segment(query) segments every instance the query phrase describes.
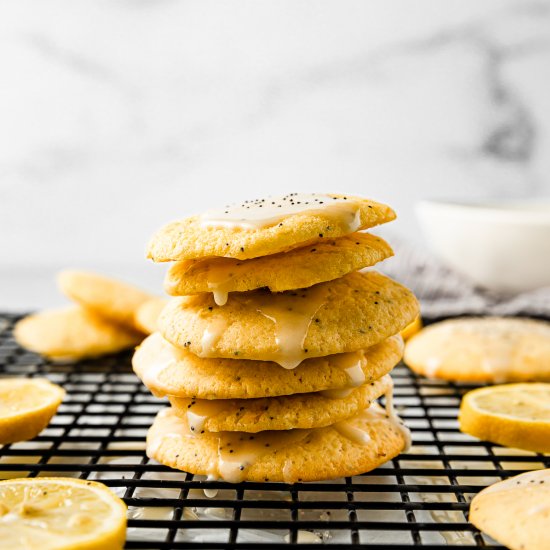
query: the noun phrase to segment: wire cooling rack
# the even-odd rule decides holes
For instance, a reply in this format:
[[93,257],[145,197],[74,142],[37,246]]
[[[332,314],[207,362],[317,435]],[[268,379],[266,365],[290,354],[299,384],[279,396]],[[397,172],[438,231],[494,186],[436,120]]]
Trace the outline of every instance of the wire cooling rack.
[[[242,483],[234,486],[221,482],[205,482],[203,477],[171,470],[145,457],[144,436],[155,414],[165,403],[153,397],[130,371],[130,353],[74,365],[53,365],[17,346],[10,333],[17,316],[0,314],[0,375],[5,376],[44,376],[67,389],[67,396],[49,427],[34,440],[0,447],[0,478],[47,476],[65,476],[101,480],[126,501],[129,511],[127,542],[128,549],[160,548],[165,549],[285,549],[298,547],[344,549],[363,547],[402,549],[427,546],[433,550],[452,547],[473,548],[502,548],[467,522],[469,501],[484,486],[521,472],[550,466],[550,457],[501,447],[473,439],[458,431],[456,418],[460,397],[470,386],[431,381],[415,375],[402,365],[393,370],[396,406],[414,434],[411,451],[364,475],[315,483]],[[220,489],[216,498],[206,498],[204,487]]]

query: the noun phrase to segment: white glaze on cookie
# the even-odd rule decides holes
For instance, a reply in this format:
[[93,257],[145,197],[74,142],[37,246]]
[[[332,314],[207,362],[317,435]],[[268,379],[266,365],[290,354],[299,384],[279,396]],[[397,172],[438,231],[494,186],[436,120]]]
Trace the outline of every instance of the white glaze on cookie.
[[364,350],[360,350],[354,352],[344,353],[332,356],[332,361],[334,365],[344,370],[348,377],[350,387],[356,387],[361,385],[366,381],[366,376],[364,371],[367,361]]
[[364,350],[360,350],[355,352],[344,353],[332,356],[331,360],[333,364],[344,371],[348,377],[348,384],[345,388],[324,390],[320,392],[323,396],[335,399],[343,398],[349,395],[357,387],[362,385],[366,379],[364,368],[367,362],[365,355]]
[[403,452],[408,452],[412,444],[411,432],[404,424],[397,414],[394,407],[393,398],[393,383],[392,387],[384,393],[385,401],[385,407],[386,415],[395,427],[400,431],[404,438],[406,443]]
[[238,229],[261,229],[279,224],[290,216],[306,213],[311,214],[320,214],[327,218],[332,219],[347,227],[349,233],[357,230],[361,226],[359,205],[355,202],[344,197],[337,197],[329,195],[312,193],[293,193],[284,197],[261,199],[246,201],[239,205],[231,205],[204,213],[200,218],[201,225],[205,227]]
[[294,429],[296,430],[269,431],[252,434],[241,432],[224,432],[220,434],[218,453],[219,458],[218,469],[220,477],[226,481],[235,483],[243,481],[246,477],[246,472],[260,457],[269,452],[273,452],[288,446],[297,444],[307,437],[311,431],[306,429]]
[[371,438],[367,430],[354,426],[352,421],[346,420],[334,424],[333,427],[338,433],[343,436],[355,443],[363,445],[367,445],[371,442]]
[[308,358],[307,350],[304,345],[310,325],[314,322],[315,315],[326,302],[329,289],[324,285],[317,285],[310,288],[287,292],[278,296],[276,301],[270,300],[271,296],[267,295],[263,302],[257,306],[258,311],[273,322],[275,326],[275,336],[277,351],[271,356],[264,359],[273,361],[287,369],[295,369],[303,360]]
[[210,357],[214,355],[215,348],[217,343],[223,334],[227,327],[226,321],[222,318],[218,318],[210,321],[202,335],[201,344],[202,351],[200,355],[202,357]]
[[[213,293],[215,303],[219,306],[226,305],[229,293],[228,288],[239,267],[243,264],[243,260],[238,260],[231,258],[214,257],[187,261],[187,265],[181,276],[184,277],[188,276],[192,273],[195,276],[205,276],[209,290]],[[176,292],[177,286],[177,282],[167,278],[165,282],[166,290],[170,293]]]

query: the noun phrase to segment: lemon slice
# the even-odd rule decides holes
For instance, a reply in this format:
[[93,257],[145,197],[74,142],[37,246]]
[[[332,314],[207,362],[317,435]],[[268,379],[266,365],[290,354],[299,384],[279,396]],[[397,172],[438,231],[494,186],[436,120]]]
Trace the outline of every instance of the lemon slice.
[[0,445],[34,438],[46,427],[57,410],[65,394],[63,389],[45,379],[33,378],[6,378],[0,380]]
[[69,478],[22,478],[0,482],[0,549],[4,550],[117,550],[123,548],[125,537],[127,508],[123,501],[115,495],[103,484],[91,481]]
[[405,341],[407,340],[420,331],[423,327],[422,321],[420,316],[417,316],[413,321],[402,330],[400,334]]
[[506,446],[519,448],[537,452],[550,452],[550,384],[538,383],[522,383],[486,387],[474,390],[464,395],[461,404],[459,416],[459,422],[460,430],[476,437]]

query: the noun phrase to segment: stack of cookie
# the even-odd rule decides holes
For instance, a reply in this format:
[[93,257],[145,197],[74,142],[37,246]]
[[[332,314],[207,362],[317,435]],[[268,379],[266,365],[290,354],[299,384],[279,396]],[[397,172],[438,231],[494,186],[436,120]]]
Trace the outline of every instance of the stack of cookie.
[[[165,288],[174,297],[159,316],[159,331],[146,338],[132,359],[135,372],[156,396],[167,396],[172,406],[160,412],[147,435],[147,455],[170,467],[227,481],[310,481],[358,474],[370,470],[400,453],[408,445],[408,432],[394,413],[391,403],[392,381],[388,374],[402,356],[402,341],[398,333],[417,317],[418,305],[410,291],[375,271],[358,272],[392,255],[390,246],[378,237],[360,231],[392,220],[396,216],[388,206],[354,197],[319,194],[293,194],[282,198],[258,200],[209,212],[164,226],[152,239],[147,253],[155,261],[174,261],[167,274]],[[386,411],[373,401],[385,394]]]

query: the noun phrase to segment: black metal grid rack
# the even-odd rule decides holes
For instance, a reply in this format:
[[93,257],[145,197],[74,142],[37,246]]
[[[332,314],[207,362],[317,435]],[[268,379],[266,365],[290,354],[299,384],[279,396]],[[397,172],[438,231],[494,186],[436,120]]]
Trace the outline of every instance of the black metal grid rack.
[[[155,414],[165,404],[153,397],[131,372],[128,354],[72,365],[53,365],[18,347],[10,334],[16,316],[3,314],[0,318],[0,375],[44,376],[64,387],[69,393],[50,425],[36,440],[0,447],[0,478],[31,476],[70,476],[100,480],[124,498],[129,508],[127,548],[259,549],[264,548],[328,547],[335,549],[368,547],[401,549],[426,546],[434,550],[452,547],[502,548],[467,522],[469,500],[484,486],[522,471],[550,466],[550,457],[504,448],[471,438],[458,432],[456,419],[460,396],[469,386],[427,380],[412,373],[403,365],[393,371],[396,405],[413,433],[413,449],[373,471],[360,476],[317,483],[246,483],[231,485],[220,482],[205,483],[204,478],[172,470],[150,461],[144,453],[144,436]],[[220,489],[216,498],[207,498],[203,492],[204,487]]]

